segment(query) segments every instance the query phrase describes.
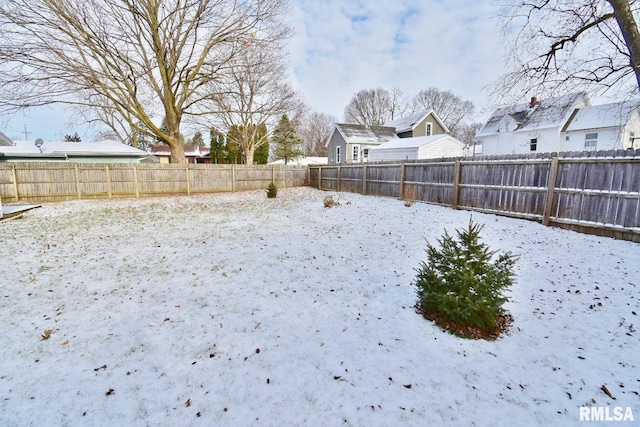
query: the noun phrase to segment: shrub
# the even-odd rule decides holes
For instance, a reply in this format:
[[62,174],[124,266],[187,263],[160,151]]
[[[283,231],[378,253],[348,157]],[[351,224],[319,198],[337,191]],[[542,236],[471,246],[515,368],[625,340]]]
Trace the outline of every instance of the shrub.
[[268,199],[269,198],[276,198],[278,189],[277,188],[276,184],[273,182],[271,182],[268,186],[266,190]]
[[324,207],[327,208],[333,207],[335,204],[334,198],[331,196],[326,196],[324,199]]
[[514,276],[513,267],[517,258],[509,252],[498,256],[494,263],[492,259],[498,251],[491,251],[486,244],[480,242],[481,225],[476,224],[470,219],[468,229],[456,230],[457,240],[446,232],[439,241],[440,249],[428,244],[427,249],[428,260],[421,263],[416,279],[418,302],[417,307],[424,316],[458,335],[470,337],[496,336],[496,328],[506,327],[508,317],[502,306],[508,300],[502,293],[513,284]]

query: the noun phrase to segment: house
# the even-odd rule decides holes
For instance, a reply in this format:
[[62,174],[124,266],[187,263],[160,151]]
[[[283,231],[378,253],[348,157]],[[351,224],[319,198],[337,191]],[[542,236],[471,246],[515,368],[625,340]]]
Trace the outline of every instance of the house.
[[0,145],[0,162],[9,161],[54,161],[88,163],[139,163],[158,162],[155,158],[145,151],[111,140],[95,142],[44,142],[40,139],[35,141],[17,141],[11,146]]
[[384,126],[394,127],[397,135],[401,138],[407,138],[440,134],[445,134],[449,133],[449,129],[444,124],[433,110],[416,113],[410,116],[390,121],[384,124]]
[[513,105],[495,110],[486,123],[474,137],[474,142],[482,145],[482,153],[485,155],[564,151],[561,136],[563,130],[576,110],[590,105],[587,93],[572,93],[560,97],[539,101],[534,96],[529,103]]
[[[210,150],[208,147],[203,147],[196,145],[184,145],[185,156],[188,163],[211,163]],[[148,149],[149,153],[156,157],[160,160],[160,163],[171,163],[171,148],[165,144],[149,144]]]
[[604,150],[612,150],[632,148],[640,148],[640,99],[622,102],[580,108],[576,110],[562,132],[563,144],[563,151]]
[[370,149],[390,140],[398,138],[395,127],[377,126],[368,126],[353,124],[342,124],[336,123],[333,128],[326,144],[328,156],[328,164],[353,163],[367,162],[369,159],[369,151]]
[[409,160],[428,159],[448,157],[461,157],[465,155],[465,144],[450,135],[444,134],[439,134],[435,135],[394,139],[371,149],[369,155],[370,161]]

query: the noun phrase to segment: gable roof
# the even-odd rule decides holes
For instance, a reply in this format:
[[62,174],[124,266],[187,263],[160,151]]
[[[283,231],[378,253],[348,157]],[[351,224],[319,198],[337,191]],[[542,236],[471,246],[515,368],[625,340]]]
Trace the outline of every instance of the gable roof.
[[395,127],[377,126],[368,126],[353,124],[346,124],[336,123],[332,132],[327,141],[326,145],[327,147],[335,131],[338,131],[347,144],[370,144],[377,145],[398,137],[395,132]]
[[430,114],[431,114],[441,127],[444,129],[445,133],[449,133],[449,130],[440,119],[433,109],[428,111],[421,111],[406,117],[390,121],[384,124],[384,126],[389,126],[395,128],[396,133],[401,133],[413,130],[419,124]]
[[640,106],[640,99],[594,106],[590,106],[578,109],[567,125],[564,131],[571,131],[591,129],[617,127],[623,126],[627,124],[631,118],[634,112],[637,112]]
[[476,135],[476,137],[489,135],[499,133],[502,124],[508,120],[513,123],[513,128],[508,131],[515,131],[539,129],[557,127],[564,127],[570,118],[575,109],[581,107],[590,105],[587,93],[581,92],[579,93],[572,93],[557,97],[536,102],[533,107],[528,103],[517,104],[495,110],[489,119],[483,127]]
[[419,148],[437,141],[445,139],[464,147],[464,143],[447,134],[437,134],[435,135],[406,138],[400,138],[386,142],[376,147],[373,147],[372,150],[407,148]]

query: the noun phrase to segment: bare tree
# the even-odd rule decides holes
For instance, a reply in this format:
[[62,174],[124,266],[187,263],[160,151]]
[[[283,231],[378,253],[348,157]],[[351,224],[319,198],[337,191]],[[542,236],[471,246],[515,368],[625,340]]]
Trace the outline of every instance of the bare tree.
[[[225,73],[227,65],[248,43],[265,41],[262,48],[268,48],[268,42],[286,36],[289,29],[284,22],[286,0],[64,0],[3,0],[0,4],[0,103],[10,110],[54,103],[64,103],[91,109],[96,113],[95,120],[117,116],[129,125],[171,146],[173,162],[185,162],[184,148],[180,138],[180,125],[185,117],[213,113],[203,107],[203,101],[211,94],[205,88]],[[152,119],[165,116],[166,132]]]
[[298,127],[298,133],[304,142],[305,151],[307,156],[320,157],[326,156],[326,147],[325,145],[334,125],[338,120],[334,117],[325,113],[313,112],[306,116]]
[[293,111],[296,116],[302,102],[289,82],[282,78],[286,73],[285,64],[279,50],[265,49],[261,43],[251,41],[229,65],[229,71],[210,86],[210,101],[214,106],[210,109],[218,111],[213,121],[218,127],[229,129],[235,127],[239,130],[232,135],[238,140],[232,141],[240,147],[243,153],[243,159],[246,164],[252,164],[255,150],[269,141],[269,133],[262,132],[263,126],[275,125],[282,115]]
[[462,124],[470,118],[474,110],[474,106],[472,102],[464,100],[454,94],[450,91],[443,91],[433,87],[419,91],[413,99],[411,103],[414,113],[423,110],[433,110],[449,129],[450,133],[455,137],[459,137],[459,131]]
[[400,114],[404,109],[400,107],[399,103],[401,99],[401,92],[396,88],[392,94],[387,89],[380,88],[375,89],[362,90],[355,94],[345,109],[344,118],[345,122],[350,123],[368,126],[380,126],[389,121],[399,117],[394,116]]
[[603,93],[613,88],[637,96],[640,85],[640,35],[637,22],[639,9],[637,0],[525,0],[504,7],[505,35],[511,39],[510,53],[508,59],[508,71],[494,83],[494,94],[498,102],[545,93],[579,91],[587,90],[594,93]]

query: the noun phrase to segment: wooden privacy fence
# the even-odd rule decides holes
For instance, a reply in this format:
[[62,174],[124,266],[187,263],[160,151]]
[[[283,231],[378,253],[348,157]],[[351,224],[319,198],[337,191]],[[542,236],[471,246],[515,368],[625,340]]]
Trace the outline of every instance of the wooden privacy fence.
[[171,195],[188,195],[202,193],[231,192],[264,189],[273,181],[279,188],[293,187],[305,185],[308,179],[308,170],[306,166],[228,165],[193,164],[178,165],[174,164],[118,164],[51,162],[9,162],[0,164],[0,198],[4,201],[56,201],[76,199],[143,197]]
[[556,153],[522,156],[490,156],[432,161],[410,161],[394,163],[368,163],[348,165],[310,166],[309,178],[311,186],[325,190],[344,191],[422,201],[450,206],[456,209],[466,209],[539,221],[545,225],[552,225],[592,234],[602,235],[640,242],[640,149],[608,152]]

